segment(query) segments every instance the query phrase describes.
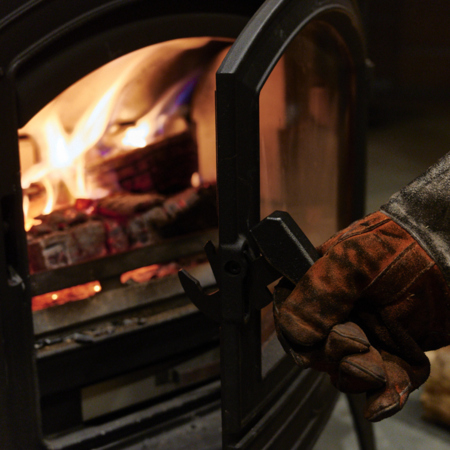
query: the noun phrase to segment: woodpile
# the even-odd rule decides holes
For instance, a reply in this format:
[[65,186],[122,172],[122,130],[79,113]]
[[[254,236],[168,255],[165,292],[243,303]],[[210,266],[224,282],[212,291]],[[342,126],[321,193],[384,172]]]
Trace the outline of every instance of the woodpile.
[[425,419],[445,425],[450,426],[450,347],[445,347],[428,354],[431,364],[431,373],[429,378],[424,385],[421,397],[421,402],[423,407]]
[[[157,243],[163,239],[217,226],[217,215],[215,201],[215,185],[205,184],[199,187],[191,187],[191,178],[198,170],[197,146],[194,137],[193,125],[186,130],[173,136],[166,137],[147,146],[129,151],[115,151],[110,149],[105,154],[100,147],[87,152],[85,174],[88,184],[110,193],[100,200],[77,199],[75,204],[37,217],[41,223],[32,227],[27,234],[30,269],[31,273],[55,269]],[[37,184],[30,187],[27,193],[31,206],[35,200],[46,201],[44,187]]]
[[[31,273],[47,269],[54,269],[78,263],[93,258],[104,257],[107,253],[105,242],[106,235],[104,226],[100,221],[92,220],[87,221],[59,231],[55,230],[45,234],[34,236],[32,230],[28,234],[28,251]],[[43,227],[40,227],[39,235],[43,228],[49,229],[50,227],[45,222]]]
[[27,234],[30,269],[32,273],[58,268],[156,243],[166,238],[177,236],[217,226],[215,185],[204,185],[197,188],[188,188],[177,194],[165,196],[153,193],[117,193],[96,201],[79,199],[73,206],[38,217],[43,222],[31,228]]

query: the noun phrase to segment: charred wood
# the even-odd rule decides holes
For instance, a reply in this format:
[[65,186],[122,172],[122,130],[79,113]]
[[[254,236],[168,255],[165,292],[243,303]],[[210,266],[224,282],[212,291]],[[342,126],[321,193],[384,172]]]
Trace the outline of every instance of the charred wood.
[[169,194],[189,187],[192,174],[198,171],[198,163],[197,148],[192,131],[187,131],[178,135],[155,142],[143,148],[128,152],[121,152],[105,158],[96,158],[87,165],[86,172],[88,179],[95,185],[110,191],[115,191],[122,189],[129,192],[144,192],[155,191],[160,193]]
[[160,242],[164,239],[215,227],[217,226],[216,195],[214,184],[195,188],[189,188],[177,194],[167,197],[151,193],[144,194],[118,193],[97,201],[81,200],[73,207],[55,211],[48,215],[40,216],[41,224],[33,226],[27,234],[30,269],[32,273],[64,267],[111,254],[115,254]]
[[73,226],[67,230],[55,231],[33,238],[31,234],[28,243],[28,252],[31,272],[37,272],[43,270],[54,269],[78,263],[89,259],[101,257],[107,255],[105,227],[101,221],[92,220]]

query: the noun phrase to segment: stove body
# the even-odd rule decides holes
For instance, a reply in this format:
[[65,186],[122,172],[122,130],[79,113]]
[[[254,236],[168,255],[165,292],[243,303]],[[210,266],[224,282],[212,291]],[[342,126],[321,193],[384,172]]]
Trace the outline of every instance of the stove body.
[[[363,181],[364,111],[364,54],[361,33],[354,5],[348,1],[322,2],[268,1],[254,17],[262,2],[208,1],[183,2],[111,1],[104,0],[71,2],[55,1],[10,2],[0,7],[0,94],[2,117],[0,204],[3,225],[0,229],[0,266],[4,275],[0,278],[0,441],[3,448],[102,448],[175,421],[220,402],[220,387],[215,372],[180,387],[175,397],[163,396],[137,409],[112,411],[106,418],[85,420],[80,401],[85,389],[150,368],[155,377],[171,372],[166,369],[218,347],[219,333],[222,344],[221,369],[224,444],[225,448],[263,448],[281,444],[311,446],[330,414],[336,394],[323,377],[307,371],[302,373],[281,355],[273,340],[261,337],[264,321],[250,289],[251,266],[258,253],[248,231],[260,220],[263,200],[270,200],[266,209],[276,204],[260,174],[259,139],[260,115],[258,98],[268,75],[291,41],[312,20],[332,36],[336,28],[348,47],[352,69],[351,100],[343,112],[349,123],[343,158],[339,157],[338,196],[333,206],[338,212],[332,226],[341,227],[362,213]],[[221,299],[220,326],[186,303],[179,292],[174,296],[173,311],[166,318],[140,323],[88,342],[59,347],[54,329],[46,321],[63,321],[70,307],[51,317],[42,312],[40,322],[31,311],[31,297],[50,291],[67,288],[75,277],[79,283],[116,278],[120,272],[198,252],[208,238],[215,239],[215,233],[180,238],[152,249],[142,248],[127,256],[119,255],[81,265],[30,275],[22,205],[21,171],[17,132],[40,110],[65,89],[95,69],[140,48],[182,38],[203,38],[238,39],[234,52],[219,70],[217,85],[219,255]],[[318,82],[311,91],[308,117],[326,128],[328,116],[322,112],[324,90]],[[126,320],[135,319],[136,304],[121,313]],[[298,421],[310,423],[299,435]],[[316,39],[315,27],[305,37]],[[42,350],[42,342],[58,345]],[[287,67],[295,48],[285,57]],[[77,323],[65,326],[76,332]],[[150,342],[164,342],[150,348]],[[95,321],[90,315],[84,322]]]

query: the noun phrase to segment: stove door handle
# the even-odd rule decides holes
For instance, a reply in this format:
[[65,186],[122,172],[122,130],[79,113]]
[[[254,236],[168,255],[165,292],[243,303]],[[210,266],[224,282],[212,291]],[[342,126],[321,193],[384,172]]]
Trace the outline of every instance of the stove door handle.
[[[267,286],[281,276],[287,277],[295,285],[311,266],[320,256],[312,244],[297,224],[287,212],[275,211],[251,229],[251,235],[258,246],[262,255],[255,260],[251,261],[248,281],[251,300],[251,304],[254,308],[261,309],[266,306],[273,300]],[[217,322],[222,322],[220,291],[210,294],[206,293],[198,281],[185,270],[180,270],[179,279],[186,293],[197,308],[210,318]],[[219,259],[213,244],[209,242],[205,247],[206,252],[220,289]]]
[[320,257],[316,249],[295,221],[287,212],[281,211],[275,211],[252,228],[251,233],[263,256],[267,262],[281,274],[295,284],[297,284],[306,272]]
[[220,323],[222,318],[220,306],[221,307],[219,290],[211,294],[206,293],[198,280],[189,274],[186,270],[183,269],[179,271],[178,275],[183,288],[187,295],[197,308],[208,317],[213,320]]

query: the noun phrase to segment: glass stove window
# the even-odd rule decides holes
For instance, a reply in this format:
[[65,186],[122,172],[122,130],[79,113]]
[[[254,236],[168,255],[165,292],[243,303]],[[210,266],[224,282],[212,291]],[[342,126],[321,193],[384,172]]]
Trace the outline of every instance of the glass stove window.
[[333,28],[325,23],[313,22],[303,29],[289,45],[261,91],[260,100],[260,119],[261,141],[260,145],[261,173],[261,218],[278,209],[288,211],[315,245],[320,244],[345,224],[342,206],[346,196],[346,169],[349,165],[349,128],[354,80],[352,65],[344,44]]

